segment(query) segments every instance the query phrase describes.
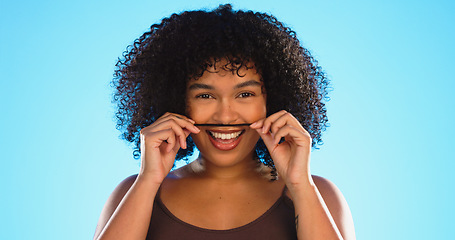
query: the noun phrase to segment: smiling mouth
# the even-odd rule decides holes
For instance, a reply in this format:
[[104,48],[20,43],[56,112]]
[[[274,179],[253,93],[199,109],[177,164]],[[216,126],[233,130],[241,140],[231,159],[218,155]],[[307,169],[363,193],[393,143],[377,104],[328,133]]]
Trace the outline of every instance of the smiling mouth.
[[227,132],[221,132],[211,131],[207,130],[208,134],[213,138],[216,140],[234,140],[241,136],[245,131],[246,130],[242,130],[234,132],[230,132],[226,133]]
[[223,151],[227,151],[235,149],[240,142],[242,138],[242,136],[245,131],[244,129],[242,130],[233,130],[227,131],[229,130],[223,131],[207,130],[206,132],[208,133],[210,141],[213,145],[216,148]]

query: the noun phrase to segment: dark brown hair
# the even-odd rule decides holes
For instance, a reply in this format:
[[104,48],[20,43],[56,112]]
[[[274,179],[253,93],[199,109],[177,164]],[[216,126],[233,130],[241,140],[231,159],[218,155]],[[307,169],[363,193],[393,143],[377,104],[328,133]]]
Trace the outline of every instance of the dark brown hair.
[[[297,118],[313,139],[313,148],[322,143],[321,133],[327,126],[325,102],[329,82],[326,76],[308,50],[302,47],[294,32],[269,14],[247,11],[234,11],[229,5],[223,5],[212,11],[188,11],[165,18],[158,24],[154,24],[125,51],[122,58],[118,60],[112,84],[116,89],[112,100],[117,103],[117,127],[122,133],[122,137],[135,145],[134,156],[139,157],[139,131],[149,125],[166,112],[185,114],[186,83],[191,78],[199,78],[209,65],[213,64],[213,60],[227,59],[235,71],[250,62],[254,63],[264,82],[267,95],[267,114],[269,115],[284,109]],[[256,146],[256,156],[268,166],[275,167],[265,146],[261,139]],[[177,160],[186,158],[192,154],[195,146],[192,139],[187,137],[188,149],[181,149],[177,155]]]

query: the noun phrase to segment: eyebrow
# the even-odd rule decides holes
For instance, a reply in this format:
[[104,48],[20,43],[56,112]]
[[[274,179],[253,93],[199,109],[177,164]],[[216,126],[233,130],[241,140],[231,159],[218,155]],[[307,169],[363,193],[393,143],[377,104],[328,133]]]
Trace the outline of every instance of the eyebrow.
[[[244,82],[243,82],[234,86],[234,89],[237,89],[250,86],[257,86],[262,87],[262,85],[260,82],[253,80],[249,80]],[[188,90],[205,89],[209,90],[213,90],[215,89],[213,86],[205,84],[198,83],[194,83],[189,86]]]
[[260,82],[253,80],[248,80],[250,81],[246,81],[242,83],[236,85],[234,88],[235,89],[241,88],[249,86],[257,86],[262,87],[262,84]]
[[191,84],[188,89],[189,90],[203,89],[212,90],[214,89],[214,87],[206,84],[196,83],[192,84]]

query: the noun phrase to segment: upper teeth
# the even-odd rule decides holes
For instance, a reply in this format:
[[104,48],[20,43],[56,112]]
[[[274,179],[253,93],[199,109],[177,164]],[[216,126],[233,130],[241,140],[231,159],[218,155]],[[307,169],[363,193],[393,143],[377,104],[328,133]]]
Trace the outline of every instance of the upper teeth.
[[228,134],[216,132],[209,132],[216,138],[223,139],[223,140],[227,139],[231,139],[236,138],[240,135],[242,131],[237,131],[239,132],[230,133]]

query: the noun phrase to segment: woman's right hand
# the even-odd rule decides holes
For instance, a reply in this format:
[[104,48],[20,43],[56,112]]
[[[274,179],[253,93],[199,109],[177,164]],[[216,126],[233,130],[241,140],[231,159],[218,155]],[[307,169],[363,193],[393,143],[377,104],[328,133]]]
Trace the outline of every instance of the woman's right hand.
[[140,131],[141,153],[141,168],[138,177],[145,176],[159,185],[171,170],[177,153],[180,148],[186,149],[186,139],[190,133],[198,134],[201,131],[194,125],[194,121],[182,115],[171,113],[166,113],[149,126],[144,128]]

